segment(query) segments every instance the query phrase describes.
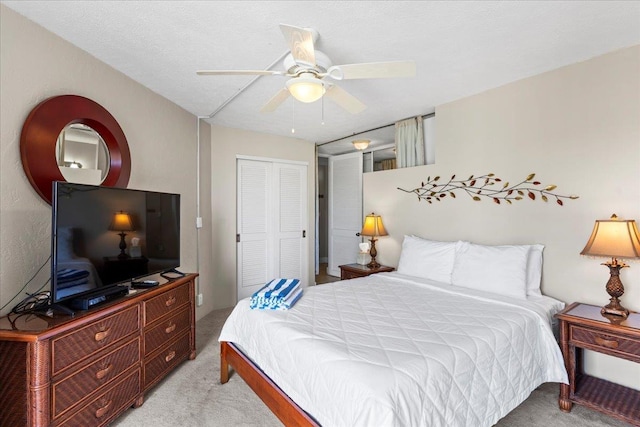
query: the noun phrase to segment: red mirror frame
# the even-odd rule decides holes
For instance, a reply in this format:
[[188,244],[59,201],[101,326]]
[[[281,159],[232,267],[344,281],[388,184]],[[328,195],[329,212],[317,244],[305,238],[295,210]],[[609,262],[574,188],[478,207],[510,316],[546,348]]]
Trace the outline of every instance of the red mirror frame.
[[42,102],[32,110],[23,125],[20,142],[20,149],[23,168],[32,186],[43,199],[51,205],[52,199],[52,181],[65,181],[58,166],[55,153],[58,136],[67,125],[78,123],[89,126],[100,135],[106,144],[109,155],[109,170],[101,186],[127,187],[131,170],[131,158],[128,144],[123,131],[113,116],[100,105],[90,99],[74,95],[63,95],[50,98]]

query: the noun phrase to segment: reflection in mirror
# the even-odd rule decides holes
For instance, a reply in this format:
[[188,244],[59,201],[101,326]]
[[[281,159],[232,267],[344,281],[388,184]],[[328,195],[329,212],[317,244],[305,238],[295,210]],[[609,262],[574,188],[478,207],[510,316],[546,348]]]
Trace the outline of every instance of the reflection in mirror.
[[[397,169],[396,148],[395,136],[396,136],[395,124],[391,124],[323,144],[318,145],[318,156],[327,157],[359,151],[363,151],[363,173],[394,169]],[[423,128],[425,164],[435,164],[435,115],[431,114],[423,116]],[[359,150],[355,147],[353,141],[369,140],[370,141],[366,148]]]
[[59,135],[56,142],[56,159],[59,169],[66,181],[79,184],[100,185],[108,175],[110,161],[107,146],[102,137],[92,128],[84,124],[75,123],[66,126]]

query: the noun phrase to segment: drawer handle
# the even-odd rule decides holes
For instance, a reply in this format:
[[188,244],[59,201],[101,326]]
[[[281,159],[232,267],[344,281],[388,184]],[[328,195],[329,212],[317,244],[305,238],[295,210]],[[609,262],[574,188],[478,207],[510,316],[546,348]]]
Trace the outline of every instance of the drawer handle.
[[177,299],[173,296],[171,296],[165,303],[166,306],[169,307],[175,304],[176,300]]
[[108,411],[112,403],[112,402],[110,399],[105,405],[96,410],[95,415],[96,418],[100,418],[104,416]]
[[172,350],[166,355],[165,360],[166,362],[170,362],[175,356],[176,355],[175,351]]
[[613,339],[605,339],[599,336],[595,336],[595,342],[599,345],[610,348],[615,349],[617,349],[619,345],[618,341],[617,341]]
[[97,332],[94,337],[95,341],[98,342],[102,341],[108,337],[110,333],[110,329],[106,329],[108,330]]
[[95,375],[98,380],[99,380],[103,379],[113,368],[113,364],[109,364],[106,368],[98,370]]
[[168,327],[165,330],[166,334],[170,334],[171,333],[176,329],[176,324],[174,323],[170,323]]

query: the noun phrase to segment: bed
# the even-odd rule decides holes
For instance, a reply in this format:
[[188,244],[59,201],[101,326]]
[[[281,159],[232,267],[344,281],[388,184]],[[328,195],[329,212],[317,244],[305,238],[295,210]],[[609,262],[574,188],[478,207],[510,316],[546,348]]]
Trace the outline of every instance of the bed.
[[[519,255],[486,262],[500,261],[503,273],[491,268],[478,272],[465,258],[469,243],[456,243],[452,249],[454,260],[432,253],[430,269],[414,269],[413,255],[424,257],[426,251],[409,251],[406,236],[397,272],[385,273],[308,288],[295,306],[287,311],[249,310],[249,299],[238,302],[221,331],[221,381],[226,383],[231,365],[286,425],[363,426],[491,426],[524,401],[534,389],[544,382],[567,382],[566,370],[552,327],[553,316],[565,304],[537,293],[526,294],[527,269],[531,247],[519,250]],[[475,283],[492,282],[522,280],[525,293],[522,299],[518,291],[507,295],[467,286],[464,274],[471,274]],[[446,258],[444,276],[438,276],[441,262]],[[516,263],[522,271],[515,277],[516,269],[503,263]],[[467,270],[462,276],[455,268]]]

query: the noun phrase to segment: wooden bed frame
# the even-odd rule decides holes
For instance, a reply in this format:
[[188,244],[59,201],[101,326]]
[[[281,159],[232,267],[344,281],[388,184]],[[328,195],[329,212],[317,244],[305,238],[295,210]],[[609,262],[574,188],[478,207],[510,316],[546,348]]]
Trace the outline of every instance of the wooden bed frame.
[[222,384],[228,383],[229,375],[229,367],[233,368],[240,376],[261,399],[267,406],[280,420],[286,426],[311,426],[318,427],[321,425],[302,409],[292,400],[256,365],[232,343],[223,341],[220,344],[220,353],[221,363],[220,380]]

